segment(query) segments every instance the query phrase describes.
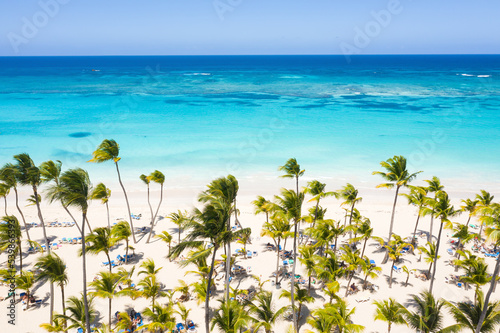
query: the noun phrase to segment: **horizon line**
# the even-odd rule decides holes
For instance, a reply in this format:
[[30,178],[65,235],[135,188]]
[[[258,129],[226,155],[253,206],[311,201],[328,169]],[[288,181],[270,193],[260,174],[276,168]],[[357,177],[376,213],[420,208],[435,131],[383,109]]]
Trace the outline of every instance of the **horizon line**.
[[[229,57],[227,56],[242,57],[254,56],[258,57],[273,56],[347,56],[343,54],[181,54],[177,55],[171,54],[159,54],[143,55],[139,54],[135,55],[122,55],[118,54],[114,55],[113,54],[105,55],[87,55],[84,54],[80,55],[0,55],[0,58],[17,58],[40,57]],[[349,55],[349,57],[379,56],[500,56],[500,53],[434,53],[396,54],[388,53],[386,54],[361,54]]]

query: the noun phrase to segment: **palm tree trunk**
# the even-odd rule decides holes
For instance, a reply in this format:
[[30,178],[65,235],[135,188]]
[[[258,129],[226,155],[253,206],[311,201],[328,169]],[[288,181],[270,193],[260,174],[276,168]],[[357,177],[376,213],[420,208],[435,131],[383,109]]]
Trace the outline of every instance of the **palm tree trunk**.
[[369,238],[366,238],[364,243],[362,251],[361,258],[363,258],[366,246],[368,239]]
[[112,273],[112,266],[110,257],[108,252],[105,252],[106,255],[108,260],[109,266],[109,272]]
[[438,235],[438,238],[436,246],[434,262],[433,271],[431,278],[430,288],[429,289],[429,293],[433,294],[432,293],[432,292],[434,281],[437,264],[439,250],[440,242],[443,226],[443,221],[441,221],[440,227]]
[[210,311],[209,306],[210,291],[212,280],[212,276],[214,268],[216,254],[218,247],[215,243],[214,246],[214,251],[213,255],[209,274],[207,283],[207,287],[205,303],[205,322],[206,332],[210,332],[209,325],[209,315]]
[[391,271],[389,281],[389,288],[392,288],[392,282],[393,276],[394,266],[396,262],[396,260],[394,260],[391,266]]
[[131,214],[130,207],[126,191],[122,182],[120,173],[118,165],[118,162],[115,162],[115,164],[118,176],[119,183],[123,191],[125,197],[128,213],[129,221],[133,239],[134,243],[137,243],[135,236],[135,232],[134,230],[132,218]]
[[[352,219],[353,213],[355,202],[355,200],[352,204],[350,213],[349,222],[349,226],[353,225],[352,224]],[[352,230],[350,230],[349,233],[349,238],[351,241],[352,237]]]
[[7,209],[7,203],[6,194],[4,197],[4,201],[5,207],[4,205],[5,211],[5,216],[8,216]]
[[[392,211],[390,225],[388,240],[387,242],[390,242],[392,236],[393,230],[393,226],[397,201],[399,189],[400,189],[400,185],[397,185],[396,190]],[[388,250],[387,248],[385,255],[385,256],[382,262],[384,265],[388,260]],[[392,267],[391,269],[391,274],[392,272]]]
[[[227,250],[226,257],[226,267],[225,286],[225,290],[226,302],[230,301],[229,300],[229,279],[231,271],[231,253],[230,240],[229,240],[226,245]],[[231,229],[231,224],[230,220],[231,220],[230,216],[229,216],[227,224],[227,230],[230,231]]]
[[496,281],[500,267],[500,256],[498,256],[496,260],[496,262],[494,272],[491,281],[490,286],[484,300],[483,304],[483,308],[479,319],[478,324],[475,330],[475,333],[480,333],[485,319],[489,303],[489,300],[493,292]]
[[109,207],[108,202],[105,203],[106,207],[107,213],[108,229],[111,230],[110,219]]
[[[146,243],[149,243],[152,234],[156,219],[158,213],[163,199],[163,183],[161,183],[160,200],[157,208],[152,221],[153,221],[152,224],[148,238]],[[180,228],[179,230],[179,244],[180,242]],[[148,201],[149,199],[149,192],[148,193]],[[149,187],[148,186],[148,191],[149,191]]]
[[93,232],[91,226],[89,222],[88,217],[86,217],[87,227],[88,225],[90,233],[92,233]]
[[431,242],[432,238],[433,225],[434,215],[434,210],[432,210],[431,216],[430,227],[429,234],[427,240],[429,242]]
[[62,302],[63,311],[63,315],[66,315],[65,299],[64,288],[64,284],[61,284],[61,288]]
[[417,218],[415,225],[414,232],[413,231],[412,243],[414,249],[416,241],[415,235],[416,236],[417,229],[420,217],[420,211],[422,207],[422,205],[420,205],[419,208]]
[[275,282],[276,286],[278,284],[278,280],[279,276],[278,275],[280,258],[279,256],[280,252],[279,254],[279,249],[280,241],[278,241],[277,244],[277,253],[276,270],[276,277]]
[[126,239],[126,251],[125,264],[129,263],[128,262],[128,255],[129,245],[128,236]]
[[15,194],[15,203],[18,211],[21,216],[25,229],[28,240],[32,241],[31,240],[26,223],[24,215],[21,210],[18,203],[18,195],[17,188],[15,187],[13,187]]
[[148,183],[147,185],[147,200],[150,211],[151,217],[151,226],[155,225],[154,224],[154,216],[152,208],[150,201],[150,188]]
[[112,314],[111,316],[112,310],[112,298],[109,298],[109,303],[108,307],[109,317],[108,315],[109,323],[109,328],[111,328],[112,322]]
[[61,200],[61,204],[62,206],[71,218],[75,224],[78,229],[78,230],[81,234],[81,230],[80,227],[77,222],[76,220],[67,207],[68,206],[65,206],[62,202]]
[[[46,230],[42,214],[39,200],[38,199],[37,187],[36,186],[32,186],[34,194],[36,206],[37,206],[38,216],[42,226],[43,234],[48,254],[51,254],[50,245],[46,232]],[[50,322],[51,326],[53,323],[53,319],[54,301],[53,297],[54,293],[54,289],[53,282],[50,282]]]
[[291,302],[293,318],[294,332],[298,333],[297,316],[295,309],[295,292],[294,288],[295,282],[295,273],[297,257],[296,253],[297,251],[297,237],[298,221],[295,221],[294,231],[293,252],[293,257],[294,261],[292,267],[291,288]]
[[472,215],[471,217],[470,213],[467,221],[466,226],[468,228]]
[[349,295],[348,294],[350,283],[351,282],[353,277],[354,277],[354,272],[353,270],[350,274],[350,276],[347,284],[345,296]]
[[86,244],[85,235],[85,230],[86,212],[82,212],[82,226],[81,230],[82,230],[81,236],[82,240],[82,262],[83,284],[83,299],[85,311],[85,320],[86,332],[91,332],[90,325],[89,309],[88,304],[87,293],[87,289],[86,266],[86,257],[85,248]]
[[395,213],[396,205],[397,203],[398,193],[401,186],[397,184],[396,191],[393,206],[392,211],[390,225],[388,240],[388,242],[390,242],[392,235]]
[[22,270],[23,266],[22,259],[22,249],[20,239],[20,237],[17,242],[18,244],[20,259],[20,274],[22,277]]

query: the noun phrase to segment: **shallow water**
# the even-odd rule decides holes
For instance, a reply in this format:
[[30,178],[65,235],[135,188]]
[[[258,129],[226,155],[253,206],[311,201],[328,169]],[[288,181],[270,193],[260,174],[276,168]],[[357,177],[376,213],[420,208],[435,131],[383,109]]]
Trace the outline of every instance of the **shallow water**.
[[121,146],[121,165],[125,179],[138,178],[137,170],[145,173],[160,168],[170,177],[203,178],[230,173],[242,178],[258,174],[271,174],[290,157],[296,157],[311,177],[342,177],[355,174],[361,179],[370,179],[372,170],[379,170],[379,162],[397,154],[408,157],[412,170],[425,170],[425,178],[433,175],[482,183],[498,181],[500,174],[500,79],[500,56],[356,56],[348,64],[343,56],[240,56],[208,57],[42,57],[0,58],[0,116],[1,130],[0,163],[10,161],[13,154],[28,152],[37,163],[50,159],[60,159],[66,167],[80,166],[88,169],[95,178],[105,177],[112,167],[86,163],[95,147],[105,138],[114,138]]

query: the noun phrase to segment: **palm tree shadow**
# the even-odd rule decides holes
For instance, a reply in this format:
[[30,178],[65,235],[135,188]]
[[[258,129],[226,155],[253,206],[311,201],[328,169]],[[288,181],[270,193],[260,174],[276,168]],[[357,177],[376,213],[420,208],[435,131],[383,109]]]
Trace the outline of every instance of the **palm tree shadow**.
[[[385,274],[383,275],[385,279],[387,284],[391,283],[390,282],[390,276]],[[393,286],[395,284],[400,284],[400,282],[399,282],[395,279],[397,278],[393,276],[392,281]]]
[[297,324],[298,326],[299,332],[300,330],[300,328],[305,324],[308,317],[310,316],[311,312],[307,306],[305,305],[303,305],[301,310],[300,319]]

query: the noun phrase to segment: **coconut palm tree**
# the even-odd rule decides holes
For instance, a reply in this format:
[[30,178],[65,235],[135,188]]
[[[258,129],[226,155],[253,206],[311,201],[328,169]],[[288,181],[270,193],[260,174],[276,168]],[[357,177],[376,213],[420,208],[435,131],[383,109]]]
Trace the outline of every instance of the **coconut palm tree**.
[[276,262],[276,278],[275,283],[278,283],[279,274],[277,273],[279,268],[280,256],[280,252],[279,250],[282,240],[290,237],[291,233],[291,226],[288,220],[285,215],[281,212],[277,212],[271,216],[271,221],[264,224],[261,232],[261,236],[267,236],[272,238],[275,244],[276,248],[276,253],[277,257]]
[[345,245],[342,249],[343,253],[342,252],[341,259],[346,263],[345,270],[348,276],[348,281],[346,287],[346,291],[345,296],[347,296],[349,289],[350,284],[354,276],[356,271],[362,266],[363,260],[360,256],[359,250],[354,250],[349,246]]
[[466,199],[461,201],[463,204],[461,207],[461,212],[467,212],[468,214],[468,219],[466,225],[468,227],[471,220],[472,216],[474,216],[478,207],[479,200]]
[[252,302],[248,304],[249,312],[252,316],[251,321],[253,322],[252,329],[256,332],[262,327],[266,333],[270,333],[274,325],[281,317],[286,310],[286,307],[282,307],[276,310],[273,300],[273,294],[268,291],[262,291],[257,294]]
[[440,258],[440,255],[436,256],[436,243],[428,243],[430,242],[426,243],[427,247],[423,246],[418,247],[418,249],[420,253],[425,255],[424,260],[426,261],[425,262],[429,263],[428,273],[428,277],[431,277],[431,271],[432,267],[435,262],[435,260]]
[[[202,210],[195,209],[194,219],[190,221],[186,227],[190,229],[189,234],[185,237],[183,241],[172,248],[169,257],[178,257],[184,250],[198,247],[207,241],[214,245],[206,250],[212,253],[212,257],[209,274],[205,285],[206,290],[205,295],[210,295],[210,289],[213,284],[212,278],[215,264],[215,260],[217,252],[224,244],[230,240],[233,236],[227,229],[227,221],[229,217],[230,211],[228,203],[223,200],[217,200],[215,199],[205,205]],[[209,322],[209,301],[210,297],[205,297],[205,328],[208,333],[210,331]]]
[[28,240],[32,241],[31,240],[25,218],[23,213],[19,206],[19,200],[17,188],[18,186],[19,171],[12,163],[8,163],[0,169],[0,179],[3,183],[6,188],[14,190],[15,198],[15,204],[23,222]]
[[95,228],[91,234],[87,235],[86,240],[88,244],[85,249],[86,253],[97,255],[102,252],[104,252],[108,260],[110,274],[112,270],[112,267],[110,255],[111,248],[117,243],[117,240],[109,228],[99,227],[101,228]]
[[305,333],[331,333],[334,326],[334,322],[335,318],[330,314],[326,312],[324,308],[320,308],[312,311],[311,315],[307,319],[307,323],[316,331],[312,331],[308,329],[305,330]]
[[[489,220],[488,222],[489,226],[486,230],[486,235],[488,240],[492,241],[496,247],[500,246],[500,204],[492,204],[489,209],[484,212],[489,215]],[[500,256],[497,256],[494,271],[491,280],[489,288],[484,300],[484,305],[482,309],[478,324],[476,328],[475,333],[480,333],[481,328],[486,318],[487,314],[488,308],[485,304],[489,304],[489,300],[496,287],[497,278],[499,273],[500,267]]]
[[478,211],[481,215],[480,220],[481,223],[479,233],[479,237],[481,240],[482,236],[482,232],[484,224],[485,224],[483,220],[485,219],[488,209],[491,203],[493,202],[494,196],[492,195],[488,192],[484,190],[480,190],[480,193],[476,195],[476,198],[478,202]]
[[5,216],[1,218],[0,229],[0,252],[7,252],[8,248],[13,253],[15,258],[16,254],[19,253],[20,267],[20,274],[23,274],[22,250],[21,241],[22,234],[20,224],[15,216]]
[[380,162],[380,164],[385,170],[385,172],[375,171],[371,174],[375,175],[379,175],[388,182],[377,185],[377,188],[383,187],[391,189],[395,186],[396,190],[392,211],[389,232],[388,241],[390,241],[392,236],[395,212],[396,205],[399,191],[401,187],[407,187],[409,183],[415,179],[418,174],[423,171],[419,171],[414,173],[410,173],[407,169],[407,161],[405,157],[401,156],[395,156],[385,161]]
[[[48,332],[52,332],[52,333],[56,332],[58,333],[63,332],[67,332],[66,325],[66,320],[62,318],[55,318],[54,321],[53,325],[47,323],[43,323],[39,326],[44,329]],[[108,332],[102,332],[105,333],[110,333]]]
[[151,228],[154,223],[154,219],[153,221],[154,216],[153,211],[150,200],[150,184],[151,178],[143,174],[141,174],[139,178],[140,178],[141,181],[146,184],[147,188],[147,200],[150,211],[151,219],[151,223],[150,221],[151,226]]
[[[84,169],[76,168],[64,172],[60,178],[60,185],[54,195],[59,199],[69,206],[77,207],[81,211],[82,215],[81,233],[82,243],[81,251],[82,255],[83,294],[83,303],[85,310],[85,318],[90,318],[89,307],[89,302],[87,298],[86,258],[86,244],[85,225],[92,188],[88,174]],[[85,322],[87,332],[90,332],[90,321]]]
[[376,320],[380,320],[388,322],[388,333],[390,333],[392,324],[401,325],[407,325],[406,321],[404,318],[405,311],[403,306],[392,298],[387,299],[389,300],[375,301],[372,303],[376,306],[376,310],[374,318]]
[[316,201],[315,210],[312,227],[314,227],[316,222],[318,218],[318,211],[321,198],[322,199],[329,196],[333,196],[338,197],[338,194],[335,192],[325,192],[326,184],[320,182],[316,180],[312,180],[314,181],[310,181],[305,189],[305,194],[309,194],[314,197],[308,201],[310,202],[312,201]]
[[[228,175],[227,177],[222,177],[214,180],[208,185],[206,190],[199,195],[199,202],[213,202],[222,200],[225,204],[225,206],[228,210],[227,214],[228,218],[226,221],[226,227],[228,232],[231,232],[231,215],[234,211],[235,217],[235,224],[239,223],[237,219],[236,199],[239,188],[238,180],[232,175]],[[229,300],[229,279],[231,271],[231,263],[230,259],[231,249],[231,238],[230,236],[225,244],[226,246],[226,267],[225,282],[226,300]]]
[[353,323],[353,317],[355,312],[355,308],[349,309],[347,303],[344,299],[340,299],[334,304],[327,304],[324,308],[316,310],[316,315],[319,312],[323,312],[327,316],[333,319],[333,327],[335,327],[335,332],[342,333],[355,333],[364,331],[364,326]]
[[92,200],[101,200],[101,203],[105,205],[107,213],[108,229],[111,229],[110,219],[109,208],[108,202],[111,194],[111,190],[104,185],[103,183],[98,183],[100,184],[97,184],[92,192],[91,197]]
[[[299,304],[297,310],[298,315],[297,316],[297,320],[300,321],[301,317],[301,311],[304,304],[314,302],[315,298],[311,296],[310,297],[307,289],[302,289],[299,284],[295,284],[294,286],[295,291],[294,295],[295,299],[298,303]],[[280,298],[287,298],[291,300],[291,292],[285,289],[283,289],[279,297]],[[292,279],[294,279],[294,276],[292,276]]]
[[10,188],[7,184],[3,183],[0,183],[0,197],[3,197],[4,199],[4,209],[6,217],[8,215],[7,208],[7,197],[10,192]]
[[308,288],[307,286],[308,293],[310,296],[312,277],[315,275],[316,271],[315,269],[317,264],[317,255],[315,255],[316,248],[312,246],[304,245],[299,248],[299,252],[301,256],[299,259],[303,266],[306,273],[308,277]]
[[225,333],[236,333],[242,328],[246,326],[250,320],[250,316],[249,315],[243,306],[234,300],[219,300],[220,304],[219,308],[215,312],[212,320],[211,331],[216,327],[221,331]]
[[[62,300],[63,311],[63,315],[66,315],[64,287],[68,284],[69,280],[68,270],[67,270],[65,262],[55,253],[51,253],[46,255],[39,258],[36,263],[35,266],[38,270],[36,281],[48,281],[54,283],[60,287]],[[53,295],[51,295],[51,302],[53,302]]]
[[395,263],[397,262],[402,255],[402,253],[401,253],[405,247],[410,247],[411,249],[412,245],[410,244],[405,242],[399,235],[393,234],[393,236],[394,240],[391,240],[388,244],[384,245],[387,251],[388,257],[392,262],[390,269],[389,288],[392,288],[392,284],[394,268]]
[[156,183],[160,184],[161,188],[160,189],[160,199],[156,210],[152,220],[153,221],[147,241],[147,243],[149,243],[156,221],[157,216],[163,199],[163,188],[165,180],[165,177],[163,173],[157,170],[153,171],[148,177],[150,180]]
[[167,232],[168,231],[163,231],[162,233],[155,236],[157,238],[158,238],[168,245],[169,253],[167,256],[170,254],[171,250],[171,244],[173,239],[172,235]]
[[415,247],[416,241],[416,235],[419,221],[421,216],[423,212],[423,208],[426,203],[427,197],[427,188],[420,186],[413,186],[409,185],[410,190],[410,194],[402,193],[402,195],[406,197],[408,201],[408,204],[417,207],[417,218],[415,224],[412,241],[412,245]]
[[148,319],[149,323],[144,325],[144,328],[151,332],[169,332],[175,330],[175,322],[174,311],[170,302],[170,304],[164,306],[156,304],[151,308],[146,308],[143,312],[144,316]]
[[443,306],[445,305],[445,301],[441,299],[436,300],[431,292],[425,291],[417,295],[411,295],[413,306],[417,309],[413,311],[406,310],[404,316],[409,326],[413,329],[423,333],[446,332],[453,332],[453,328],[443,328]]
[[26,185],[31,186],[37,209],[40,222],[42,226],[44,240],[48,251],[50,253],[49,243],[43,218],[39,200],[38,189],[42,182],[40,171],[39,167],[36,167],[33,161],[29,155],[25,153],[21,153],[23,154],[14,155],[14,159],[18,162],[14,166],[16,169],[15,175],[17,178],[17,182],[21,185]]
[[371,223],[369,219],[366,219],[362,221],[360,225],[356,227],[356,234],[359,234],[359,236],[351,240],[354,242],[363,241],[363,246],[361,254],[361,258],[363,258],[367,242],[372,236],[373,234],[373,228],[371,227]]
[[126,202],[128,213],[130,228],[132,232],[132,236],[134,243],[137,243],[135,236],[134,229],[130,207],[126,191],[121,179],[118,163],[122,157],[119,157],[119,147],[118,143],[114,140],[105,139],[102,142],[93,153],[93,158],[87,162],[102,163],[111,160],[115,163],[117,173],[119,182],[124,194]]
[[379,274],[382,270],[382,268],[371,263],[370,262],[369,258],[365,257],[364,258],[361,262],[361,269],[365,277],[363,281],[363,289],[366,289],[368,281],[368,278],[374,279],[378,278]]
[[429,291],[431,294],[432,292],[437,264],[437,260],[441,238],[442,231],[444,224],[451,225],[449,218],[457,215],[458,213],[451,204],[447,192],[441,191],[437,196],[437,200],[433,210],[435,217],[440,219],[441,222],[436,245],[436,250],[433,270]]
[[[59,179],[61,175],[62,166],[62,162],[58,160],[56,161],[49,160],[49,161],[44,162],[39,166],[42,183],[46,183],[53,182],[53,184],[49,187],[55,187],[59,186]],[[70,217],[79,230],[80,228],[76,220],[72,214],[64,203],[64,202],[60,201],[63,208]],[[49,200],[51,203],[56,199],[49,196]],[[53,193],[55,190],[49,190],[48,193]]]
[[[343,198],[341,199],[346,200],[340,205],[345,206],[350,206],[349,222],[349,226],[351,226],[353,217],[353,213],[355,204],[361,202],[362,198],[358,196],[358,191],[353,185],[348,183],[348,184],[341,189],[337,192],[338,197]],[[352,230],[350,233],[350,238],[352,238]]]
[[89,293],[92,295],[99,298],[108,299],[108,324],[110,328],[112,324],[112,299],[119,296],[123,294],[118,287],[121,281],[121,277],[118,273],[104,272],[99,272],[97,276],[98,278],[90,283],[89,286],[94,290]]
[[[484,294],[479,290],[477,297],[478,301],[475,305],[468,302],[459,302],[455,305],[451,303],[447,302],[446,303],[456,323],[457,328],[461,330],[465,329],[471,332],[475,332],[478,325],[481,312],[485,304],[484,301]],[[491,333],[495,332],[495,328],[500,322],[500,302],[496,301],[488,304],[486,307],[487,310],[485,319],[481,325],[479,332],[482,333]]]
[[15,277],[15,284],[18,289],[23,290],[26,292],[27,299],[26,304],[26,309],[30,308],[29,307],[30,302],[29,300],[31,295],[31,291],[33,288],[35,282],[35,278],[33,272],[28,271],[23,274],[20,275]]
[[462,265],[462,268],[465,270],[466,274],[460,278],[460,281],[469,284],[475,285],[475,291],[474,304],[476,304],[476,299],[481,287],[491,281],[491,277],[488,273],[488,266],[485,262],[483,258],[477,258],[474,260],[466,260],[467,265]]
[[430,228],[427,241],[432,242],[433,229],[434,213],[434,206],[436,201],[439,194],[444,188],[444,187],[441,183],[439,178],[435,176],[430,180],[423,180],[428,183],[427,192],[435,193],[434,194],[434,196],[432,200],[427,200],[426,204],[431,207],[423,211],[425,215],[429,214],[431,215]]
[[[298,226],[302,218],[301,210],[304,199],[304,192],[298,192],[298,177],[305,172],[300,170],[300,166],[296,163],[295,159],[290,159],[286,165],[280,168],[280,170],[288,170],[286,175],[282,177],[290,177],[295,175],[297,182],[297,192],[292,190],[282,189],[281,192],[281,197],[276,196],[277,204],[281,210],[285,213],[289,221],[293,221],[294,228],[293,249],[293,255],[292,276],[295,276],[297,257],[297,240]],[[292,314],[294,326],[296,333],[298,333],[297,318],[295,311],[295,305],[294,286],[295,282],[293,278],[291,281],[291,292]]]
[[181,234],[184,228],[184,227],[190,219],[188,212],[184,210],[184,211],[179,210],[176,212],[172,213],[167,217],[171,220],[170,221],[177,225],[178,233],[178,243],[182,242],[181,241]]
[[153,310],[155,303],[155,299],[165,296],[165,292],[162,289],[160,282],[158,282],[156,274],[149,274],[137,284],[141,288],[140,295],[147,299],[151,299],[151,307]]
[[244,248],[244,256],[246,260],[247,258],[247,244],[252,244],[251,239],[252,241],[251,234],[251,230],[250,228],[246,228],[244,232],[240,233],[240,237],[237,239],[237,243],[242,244]]
[[78,329],[82,329],[83,333],[91,333],[90,325],[95,319],[97,314],[93,304],[94,297],[90,295],[86,297],[87,301],[83,300],[83,294],[81,298],[74,296],[69,297],[66,303],[66,308],[70,315],[58,314],[55,315],[55,321],[63,320],[71,324],[65,330]]
[[255,208],[254,211],[255,215],[262,213],[266,214],[266,223],[269,223],[269,215],[272,211],[273,206],[272,202],[268,201],[268,200],[261,196],[258,196],[256,200],[252,201],[252,206],[253,204]]
[[120,221],[112,227],[111,232],[111,233],[115,239],[117,243],[123,240],[125,240],[126,245],[125,248],[126,253],[125,258],[125,263],[128,263],[128,251],[130,247],[129,244],[129,238],[132,234],[132,232],[130,228],[130,225],[125,221]]

